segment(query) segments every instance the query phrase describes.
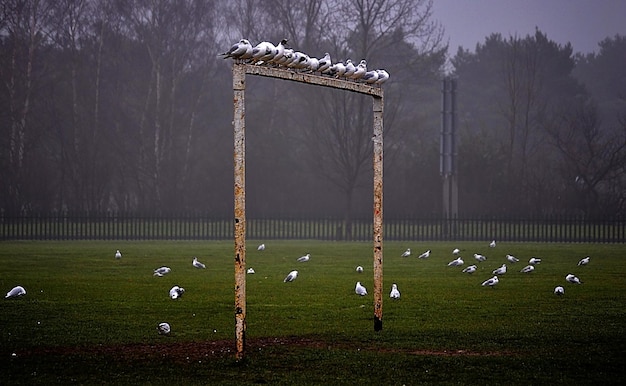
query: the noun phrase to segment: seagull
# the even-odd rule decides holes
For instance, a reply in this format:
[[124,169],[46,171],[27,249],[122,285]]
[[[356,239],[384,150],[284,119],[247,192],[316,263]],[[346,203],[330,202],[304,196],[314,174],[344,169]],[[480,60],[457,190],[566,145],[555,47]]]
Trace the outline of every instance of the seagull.
[[365,287],[361,285],[360,281],[356,283],[355,289],[355,293],[361,296],[363,296],[367,295],[367,291]]
[[341,62],[337,62],[339,63],[336,63],[331,66],[330,73],[338,77],[339,77],[343,76],[346,71],[346,66]]
[[566,280],[571,283],[576,284],[582,284],[582,283],[579,278],[572,274],[568,274],[566,277]]
[[454,255],[458,255],[460,253],[460,249],[456,248],[452,250],[452,254]]
[[204,269],[206,268],[205,264],[204,264],[199,261],[198,261],[197,257],[194,257],[192,263],[195,268]]
[[498,275],[502,275],[506,273],[507,269],[506,264],[502,264],[502,266],[492,271],[493,274],[497,276]]
[[349,77],[351,79],[356,80],[360,79],[364,76],[367,71],[367,65],[365,60],[361,60],[359,64],[356,66],[355,71],[352,75],[345,77]]
[[577,265],[580,266],[586,265],[588,264],[590,260],[590,256],[588,256],[584,258],[579,261]]
[[471,274],[475,272],[477,270],[477,266],[475,265],[470,265],[462,270],[463,273],[467,273]]
[[529,264],[534,265],[541,263],[541,260],[542,259],[533,257],[529,259]]
[[310,253],[305,254],[307,255],[302,256],[297,259],[297,262],[306,262],[310,260]]
[[521,270],[520,271],[520,272],[525,273],[529,273],[533,271],[534,271],[535,267],[532,265],[527,265]]
[[247,39],[241,39],[239,42],[232,45],[230,49],[226,52],[217,55],[223,58],[223,59],[232,58],[236,60],[248,59],[252,57],[253,47]]
[[255,272],[253,268],[248,268],[247,273],[248,274],[255,274]]
[[170,333],[171,329],[169,323],[163,322],[158,324],[157,329],[160,335],[167,335]]
[[373,71],[368,71],[363,75],[362,80],[369,84],[371,84],[375,83],[378,79],[378,72],[375,70],[371,70]]
[[26,294],[26,290],[21,286],[17,286],[13,288],[6,294],[5,299],[18,297]]
[[121,259],[122,258],[122,254],[121,254],[120,250],[117,250],[115,254],[115,258],[117,259]]
[[277,54],[277,50],[275,46],[271,42],[263,41],[256,45],[252,50],[252,61],[257,62],[266,62],[270,60]]
[[185,289],[181,287],[175,285],[170,289],[169,294],[170,298],[174,300],[177,299],[183,295],[185,291]]
[[285,44],[287,43],[287,39],[282,39],[279,43],[275,48],[275,52],[273,57],[270,59],[268,59],[268,62],[278,64],[282,59],[284,55],[285,49]]
[[554,290],[554,294],[560,296],[564,295],[564,288],[561,286],[556,286]]
[[498,276],[493,276],[493,277],[484,281],[481,285],[484,286],[489,286],[493,288],[493,287],[499,283],[499,281]]
[[400,293],[395,283],[393,283],[392,286],[390,293],[390,298],[395,299],[399,299],[400,297]]
[[479,254],[474,254],[474,258],[479,262],[483,262],[487,259],[486,256]]
[[308,69],[312,72],[316,72],[319,68],[319,59],[318,59],[314,57],[308,57],[307,60],[308,58],[306,65]]
[[519,262],[519,259],[512,255],[508,254],[507,253],[506,257],[509,262],[514,263]]
[[377,70],[378,74],[378,78],[376,82],[375,83],[380,85],[387,81],[388,80],[390,76],[388,72],[382,69],[378,69],[380,70]]
[[158,276],[161,277],[171,272],[171,268],[164,266],[154,270],[154,276]]
[[264,243],[262,244],[260,244],[257,248],[258,251],[264,251],[266,247]]
[[496,241],[494,240],[493,239],[489,245],[490,248],[495,248],[496,246]]
[[291,282],[295,280],[297,278],[298,272],[297,270],[293,270],[285,277],[283,281],[286,282]]
[[276,64],[287,67],[291,62],[295,60],[294,51],[293,49],[289,48],[285,48],[283,55],[283,56],[280,60],[276,61]]
[[319,64],[318,71],[321,73],[325,73],[330,69],[332,64],[330,54],[325,52],[325,56],[323,58],[319,59]]
[[402,253],[401,257],[406,257],[410,256],[411,252],[411,249],[410,248],[406,248],[408,249],[403,253]]
[[357,266],[356,268],[356,272],[361,273],[363,272],[363,267],[361,266]]
[[464,264],[464,262],[461,257],[459,257],[455,259],[448,263],[448,266],[460,266]]
[[350,59],[347,59],[345,65],[345,71],[343,75],[343,76],[347,78],[354,74],[356,70],[356,68]]
[[430,256],[431,250],[429,250],[425,251],[425,252],[418,256],[418,258],[423,259],[428,258]]

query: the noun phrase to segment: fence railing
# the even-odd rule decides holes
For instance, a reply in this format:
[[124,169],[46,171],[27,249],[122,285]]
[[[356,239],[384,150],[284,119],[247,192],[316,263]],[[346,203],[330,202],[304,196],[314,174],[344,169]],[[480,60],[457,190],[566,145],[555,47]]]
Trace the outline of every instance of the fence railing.
[[[48,213],[23,215],[0,215],[0,240],[232,240],[234,233],[234,218],[216,218],[205,214],[187,213],[172,215],[143,215],[128,213],[109,213],[97,214],[75,213]],[[383,240],[422,241],[480,241],[496,239],[502,241],[565,242],[622,243],[626,241],[626,217],[590,219],[580,216],[548,216],[539,218],[453,218],[449,219],[436,217],[384,218]],[[302,239],[372,241],[372,219],[353,219],[349,225],[339,218],[248,218],[247,223],[247,238],[258,240],[285,239]]]

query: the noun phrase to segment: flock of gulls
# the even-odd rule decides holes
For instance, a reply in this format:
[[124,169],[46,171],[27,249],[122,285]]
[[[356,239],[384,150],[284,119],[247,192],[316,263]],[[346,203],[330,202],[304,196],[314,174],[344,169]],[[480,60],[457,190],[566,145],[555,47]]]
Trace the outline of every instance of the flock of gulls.
[[294,71],[314,73],[331,77],[370,84],[381,85],[389,79],[389,73],[383,69],[368,70],[366,60],[362,60],[356,65],[349,58],[343,62],[332,63],[331,57],[328,52],[321,58],[314,57],[287,47],[287,39],[283,39],[276,45],[267,41],[260,42],[255,47],[246,39],[241,39],[227,51],[217,56],[226,59],[230,58],[240,63],[278,67]]
[[[507,262],[490,272],[493,276],[483,281],[480,286],[494,288],[500,282],[499,278],[507,273],[508,269]],[[474,252],[473,256],[476,263],[464,267],[460,272],[473,275],[478,269],[478,265],[486,261],[487,256]],[[519,272],[526,274],[532,273],[541,262],[541,258],[531,257],[526,265]],[[456,248],[451,251],[455,258],[448,263],[448,267],[462,267],[466,263],[460,255],[461,251]],[[16,298],[26,295],[26,289],[19,285],[7,292],[5,299]],[[169,297],[175,301],[184,295],[186,289],[176,284],[169,291]],[[169,335],[172,327],[166,322],[160,322],[157,327],[158,334]],[[163,266],[153,270],[153,275],[157,277],[163,277],[171,272],[171,267]],[[358,280],[355,286],[355,294],[365,297],[368,293],[366,287]],[[565,277],[566,283],[579,285],[583,283],[575,274],[569,273]],[[388,297],[395,300],[400,299],[400,292],[396,283],[393,283]],[[283,282],[290,283],[297,279],[299,270],[292,270],[284,277]],[[196,256],[192,258],[192,266],[198,269],[205,269],[206,265],[198,260]],[[296,259],[296,263],[305,263],[311,261],[311,254],[307,253]],[[508,264],[515,264],[520,261],[517,257],[506,253],[505,257]],[[557,285],[553,291],[555,295],[563,296],[565,292],[563,285]],[[579,261],[577,266],[581,267],[589,264],[591,257],[587,256]],[[431,250],[427,250],[416,257],[420,259],[428,259],[431,255]],[[413,254],[409,247],[400,257],[407,258]],[[114,254],[115,259],[122,259],[122,253],[118,250]],[[364,272],[363,266],[356,266],[356,273]],[[265,244],[261,244],[257,248],[258,252],[266,249]],[[247,268],[247,274],[255,274],[254,268]],[[496,248],[496,241],[494,240],[489,244],[490,248]]]

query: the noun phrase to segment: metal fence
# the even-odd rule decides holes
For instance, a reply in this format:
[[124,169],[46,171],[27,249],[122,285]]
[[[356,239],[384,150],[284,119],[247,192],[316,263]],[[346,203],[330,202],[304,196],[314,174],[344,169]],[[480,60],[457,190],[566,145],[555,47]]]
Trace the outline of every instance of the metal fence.
[[[0,215],[0,240],[228,240],[234,237],[234,218],[216,218],[206,214],[190,213],[154,215],[127,213],[40,213],[25,215]],[[626,242],[626,217],[592,219],[581,216],[547,216],[539,218],[480,217],[447,219],[439,217],[384,218],[383,236],[385,240],[418,241],[481,241],[495,239],[501,241],[564,242],[621,243]],[[366,241],[372,241],[372,218],[354,219],[349,225],[339,218],[249,218],[247,222],[247,238],[258,240],[287,239],[304,239]]]

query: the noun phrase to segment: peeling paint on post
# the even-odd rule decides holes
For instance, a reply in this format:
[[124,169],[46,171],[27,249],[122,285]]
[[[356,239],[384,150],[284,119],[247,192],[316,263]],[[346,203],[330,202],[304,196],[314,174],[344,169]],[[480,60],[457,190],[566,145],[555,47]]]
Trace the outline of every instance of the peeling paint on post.
[[383,243],[382,239],[383,225],[383,97],[373,96],[373,112],[374,116],[373,121],[373,193],[373,238],[374,243],[373,250],[374,262],[373,266],[374,272],[374,331],[381,331],[383,327],[382,316],[383,282]]
[[237,360],[243,359],[245,352],[246,314],[246,300],[245,243],[246,227],[245,204],[245,78],[246,74],[244,65],[233,64],[234,118],[233,122],[234,130],[234,223],[235,257],[234,261],[235,269],[235,292],[236,356]]

